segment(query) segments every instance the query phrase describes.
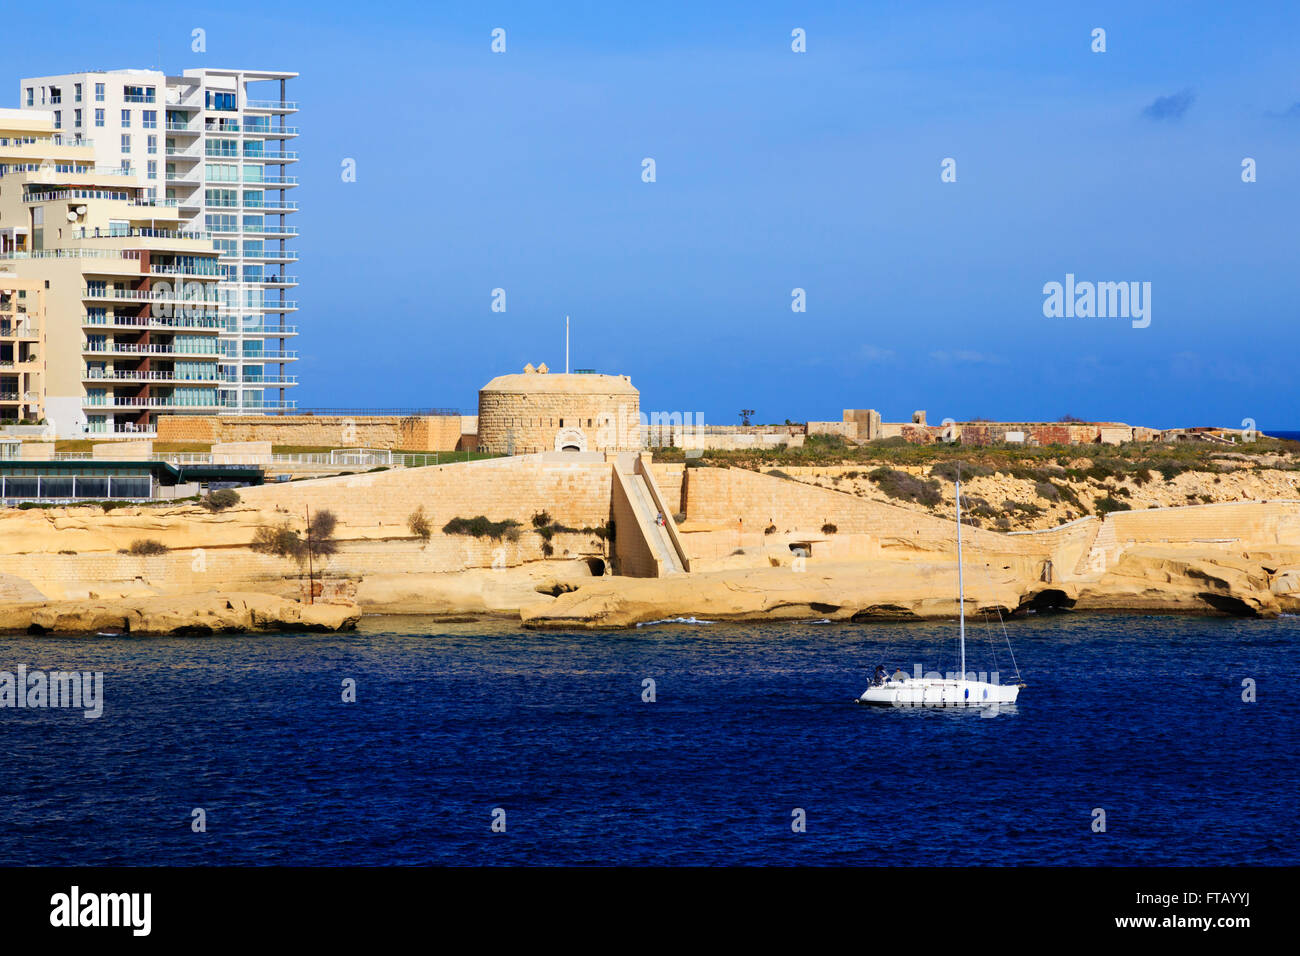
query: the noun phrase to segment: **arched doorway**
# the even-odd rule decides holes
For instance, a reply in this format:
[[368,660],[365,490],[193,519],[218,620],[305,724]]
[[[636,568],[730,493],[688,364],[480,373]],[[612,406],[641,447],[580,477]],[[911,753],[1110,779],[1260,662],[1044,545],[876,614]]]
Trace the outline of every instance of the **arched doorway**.
[[584,452],[588,450],[588,443],[586,435],[581,429],[570,427],[559,429],[556,435],[554,445],[555,451],[578,452]]

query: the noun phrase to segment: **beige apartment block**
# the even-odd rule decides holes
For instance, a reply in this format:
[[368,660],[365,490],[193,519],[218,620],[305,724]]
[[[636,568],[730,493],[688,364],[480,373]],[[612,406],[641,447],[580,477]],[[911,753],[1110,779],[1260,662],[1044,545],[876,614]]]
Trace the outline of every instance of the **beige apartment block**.
[[46,326],[45,291],[42,283],[31,279],[20,279],[0,262],[0,421],[18,423],[39,421],[45,417],[42,381],[43,374],[44,332]]
[[[0,110],[0,290],[14,289],[7,301],[26,306],[27,322],[10,321],[10,326],[28,336],[15,356],[37,363],[2,379],[1,393],[17,385],[28,419],[33,409],[54,424],[58,437],[153,435],[159,411],[213,413],[220,408],[219,338],[224,314],[217,287],[221,277],[219,253],[208,234],[182,229],[183,215],[174,204],[152,198],[133,175],[97,164],[92,147],[68,142],[47,111]],[[38,315],[39,335],[31,337],[31,315]]]

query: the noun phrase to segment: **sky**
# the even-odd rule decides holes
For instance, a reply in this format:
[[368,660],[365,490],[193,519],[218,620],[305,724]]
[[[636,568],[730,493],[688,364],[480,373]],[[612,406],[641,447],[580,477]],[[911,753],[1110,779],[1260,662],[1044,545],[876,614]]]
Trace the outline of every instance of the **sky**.
[[[564,315],[571,316],[571,366],[631,376],[645,411],[701,413],[709,424],[735,424],[743,407],[759,422],[838,420],[844,408],[877,408],[888,422],[925,408],[930,419],[1054,420],[1063,415],[1165,427],[1195,424],[1300,429],[1294,373],[1298,339],[1296,246],[1300,207],[1300,5],[1292,3],[672,3],[649,4],[356,2],[73,3],[61,19],[59,44],[10,44],[10,106],[17,106],[19,77],[85,69],[229,67],[299,71],[288,94],[298,102],[299,251],[297,401],[301,407],[457,407],[473,414],[481,385],[529,363],[564,369]],[[1044,315],[1045,284],[1075,281],[1151,283],[1149,326],[1123,318]],[[191,51],[192,29],[206,31],[206,53]],[[493,29],[505,30],[505,52],[492,52]],[[955,182],[942,181],[944,159],[955,160]],[[792,50],[794,29],[804,30],[806,53]],[[343,161],[355,161],[356,182],[343,181]],[[1242,182],[1245,159],[1254,159],[1255,182]],[[1105,30],[1105,52],[1093,52],[1095,29]],[[643,181],[644,159],[654,159],[655,182]],[[494,289],[504,289],[505,312],[493,311]],[[791,310],[799,288],[807,310]]]

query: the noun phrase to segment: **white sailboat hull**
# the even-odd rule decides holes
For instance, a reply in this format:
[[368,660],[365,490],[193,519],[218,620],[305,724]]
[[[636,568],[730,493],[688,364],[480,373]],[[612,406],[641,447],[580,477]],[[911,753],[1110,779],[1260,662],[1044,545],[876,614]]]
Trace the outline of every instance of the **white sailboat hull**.
[[906,707],[977,707],[1014,703],[1018,697],[1019,685],[994,684],[980,681],[923,678],[898,681],[889,680],[882,684],[869,687],[858,700],[862,703],[883,706]]

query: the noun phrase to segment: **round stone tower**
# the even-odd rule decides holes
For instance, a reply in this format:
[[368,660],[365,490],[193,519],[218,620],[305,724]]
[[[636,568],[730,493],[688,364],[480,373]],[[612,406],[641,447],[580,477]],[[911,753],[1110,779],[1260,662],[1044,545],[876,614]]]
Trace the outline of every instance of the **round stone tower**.
[[525,454],[546,451],[635,451],[641,449],[641,431],[639,421],[639,393],[631,384],[628,376],[590,373],[552,374],[544,364],[535,369],[530,363],[522,373],[497,376],[479,391],[478,450],[503,454]]

